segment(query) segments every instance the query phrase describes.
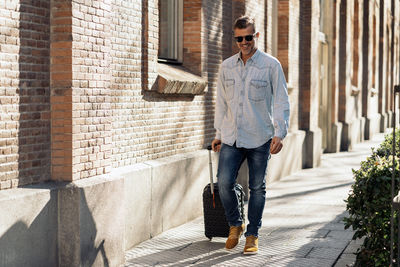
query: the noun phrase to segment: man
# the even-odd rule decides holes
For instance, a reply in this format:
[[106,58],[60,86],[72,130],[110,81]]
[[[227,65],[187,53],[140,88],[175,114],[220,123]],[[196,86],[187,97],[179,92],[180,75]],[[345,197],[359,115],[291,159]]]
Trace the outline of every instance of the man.
[[232,249],[237,245],[245,227],[238,208],[238,201],[234,188],[239,168],[245,159],[247,159],[249,170],[249,182],[250,196],[248,206],[248,223],[246,233],[246,243],[244,249],[244,254],[256,254],[258,250],[258,232],[262,222],[262,215],[265,203],[266,185],[265,176],[268,160],[271,154],[279,153],[283,146],[282,139],[287,135],[289,115],[289,104],[286,83],[280,63],[277,59],[257,49],[256,42],[260,34],[256,32],[254,20],[246,16],[242,16],[234,22],[234,38],[241,52],[227,59],[222,63],[217,84],[217,99],[214,125],[216,130],[216,136],[212,143],[213,150],[220,153],[218,169],[218,184],[220,196],[230,228],[229,236],[225,246],[228,250]]

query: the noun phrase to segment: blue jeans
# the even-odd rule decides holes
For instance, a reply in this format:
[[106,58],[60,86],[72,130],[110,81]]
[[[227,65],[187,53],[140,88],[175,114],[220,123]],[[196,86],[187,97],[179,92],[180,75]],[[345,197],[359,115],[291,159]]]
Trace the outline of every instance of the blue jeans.
[[258,237],[258,231],[262,223],[262,216],[264,208],[266,196],[266,183],[265,178],[266,170],[270,154],[270,140],[261,146],[253,149],[237,148],[235,144],[232,146],[222,144],[220,152],[218,168],[218,185],[221,201],[224,207],[227,220],[230,226],[239,226],[243,224],[243,219],[239,211],[239,202],[237,196],[234,191],[234,187],[241,164],[247,159],[249,171],[249,182],[250,196],[248,204],[248,222],[247,229],[245,236],[252,235]]

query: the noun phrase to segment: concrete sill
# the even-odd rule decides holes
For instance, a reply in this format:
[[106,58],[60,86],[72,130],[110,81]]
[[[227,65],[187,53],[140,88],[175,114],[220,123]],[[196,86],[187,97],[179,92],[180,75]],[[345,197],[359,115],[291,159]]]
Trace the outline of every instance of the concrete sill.
[[157,67],[158,69],[158,75],[155,82],[152,87],[150,91],[156,91],[162,94],[175,94],[198,95],[202,94],[206,91],[207,85],[207,81],[201,77],[191,73],[183,67],[178,65],[174,65],[168,64],[158,63]]

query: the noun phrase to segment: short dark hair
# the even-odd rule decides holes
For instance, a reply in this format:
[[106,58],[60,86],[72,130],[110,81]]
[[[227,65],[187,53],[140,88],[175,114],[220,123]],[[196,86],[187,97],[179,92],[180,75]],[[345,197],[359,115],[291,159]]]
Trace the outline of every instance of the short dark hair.
[[237,29],[244,29],[248,27],[249,26],[253,26],[254,32],[256,32],[255,22],[254,19],[248,16],[241,16],[235,20],[233,28],[234,30]]

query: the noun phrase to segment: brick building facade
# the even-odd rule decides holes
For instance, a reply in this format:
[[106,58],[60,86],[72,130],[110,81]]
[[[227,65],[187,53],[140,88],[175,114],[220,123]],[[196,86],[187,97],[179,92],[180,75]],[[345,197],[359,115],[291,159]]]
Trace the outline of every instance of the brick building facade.
[[[24,240],[28,241],[34,222],[40,221],[42,225],[31,236],[43,235],[38,251],[28,252],[26,245],[16,244],[32,264],[53,265],[73,265],[88,261],[98,265],[102,260],[99,253],[86,260],[79,256],[81,251],[98,251],[102,239],[111,265],[115,266],[123,261],[123,251],[137,243],[174,226],[201,215],[200,193],[208,178],[206,146],[214,138],[213,120],[218,70],[222,61],[238,51],[232,37],[232,23],[241,13],[255,17],[260,36],[257,47],[279,58],[287,80],[291,107],[290,128],[283,151],[272,158],[268,171],[268,180],[272,181],[299,169],[317,166],[322,153],[351,149],[352,144],[371,138],[375,133],[384,131],[393,125],[393,109],[399,114],[399,99],[393,97],[393,86],[400,83],[400,2],[396,0],[306,0],[236,0],[232,1],[178,0],[173,13],[163,13],[161,0],[142,1],[138,0],[6,0],[0,2],[0,210],[7,209],[10,213],[0,219],[0,250],[10,247],[4,237],[15,233],[8,231],[18,222],[25,224]],[[177,31],[183,32],[177,40],[178,64],[158,58],[164,31],[160,31],[162,14],[178,18]],[[18,265],[20,259],[0,253],[0,266]],[[89,226],[92,238],[73,234]],[[104,218],[112,215],[120,219],[117,225]],[[11,210],[19,210],[20,205],[30,207],[14,214]],[[46,229],[55,223],[57,227],[50,234]],[[39,248],[51,251],[43,256]],[[131,203],[138,203],[139,208],[132,209]],[[73,236],[72,241],[64,242],[67,236]],[[73,213],[74,208],[81,211],[78,215]],[[247,178],[243,169],[240,177]],[[174,218],[169,214],[176,211]]]

